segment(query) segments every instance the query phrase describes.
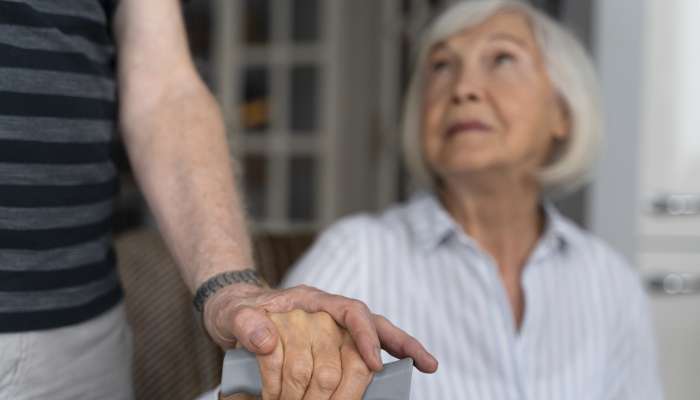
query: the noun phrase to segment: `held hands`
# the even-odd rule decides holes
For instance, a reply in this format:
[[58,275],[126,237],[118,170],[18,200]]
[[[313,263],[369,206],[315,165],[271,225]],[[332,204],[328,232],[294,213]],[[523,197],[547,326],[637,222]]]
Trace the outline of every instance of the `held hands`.
[[[308,313],[298,310],[285,313],[269,314],[279,331],[280,339],[272,353],[265,355],[257,355],[263,388],[262,399],[329,399],[360,400],[373,375],[365,364],[348,333],[342,330],[327,313]],[[240,395],[230,397],[237,400],[252,399],[250,395]]]
[[396,358],[412,357],[418,369],[424,372],[434,372],[437,368],[437,362],[420,343],[382,317],[371,313],[364,303],[304,286],[283,290],[274,290],[243,284],[235,284],[218,291],[207,303],[204,310],[205,327],[214,341],[224,348],[230,348],[238,343],[258,356],[263,386],[263,399],[360,399],[374,372],[381,370],[382,364],[379,352],[380,345]]

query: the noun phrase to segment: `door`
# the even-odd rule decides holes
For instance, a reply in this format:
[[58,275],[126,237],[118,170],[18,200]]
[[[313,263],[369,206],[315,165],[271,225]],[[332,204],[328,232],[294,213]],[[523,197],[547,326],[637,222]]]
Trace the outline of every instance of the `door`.
[[677,0],[672,2],[649,1],[646,9],[643,72],[645,86],[643,90],[639,194],[639,262],[650,291],[665,391],[669,400],[700,399],[700,282],[700,130],[700,113],[697,108],[700,102],[700,49],[697,42],[700,32],[700,2],[693,0]]

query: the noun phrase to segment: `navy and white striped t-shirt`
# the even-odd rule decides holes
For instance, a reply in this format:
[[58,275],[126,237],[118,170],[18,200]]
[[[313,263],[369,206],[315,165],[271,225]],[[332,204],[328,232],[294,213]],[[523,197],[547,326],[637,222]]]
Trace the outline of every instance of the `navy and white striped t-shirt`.
[[599,240],[567,220],[550,206],[546,206],[547,228],[525,266],[522,279],[525,299],[525,313],[520,329],[516,330],[509,301],[493,260],[453,220],[433,195],[423,194],[413,198],[408,204],[395,207],[379,216],[362,215],[344,219],[326,231],[286,278],[284,286],[304,284],[362,300],[375,312],[382,314],[419,339],[441,362],[435,375],[414,374],[411,399],[546,400],[656,400],[662,397],[657,370],[647,301],[637,275],[620,256]]
[[115,53],[110,27],[112,0],[0,0],[0,333],[52,328],[80,322],[102,313],[118,302],[121,296],[110,239],[112,205],[118,180],[111,153],[116,116]]

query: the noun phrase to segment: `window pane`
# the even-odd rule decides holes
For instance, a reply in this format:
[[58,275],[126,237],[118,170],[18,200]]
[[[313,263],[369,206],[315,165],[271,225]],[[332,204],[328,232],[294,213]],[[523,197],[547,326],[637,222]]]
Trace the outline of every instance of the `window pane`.
[[267,175],[267,165],[265,157],[261,155],[248,154],[244,158],[244,176],[246,204],[250,215],[255,219],[259,220],[265,218],[266,213]]
[[290,220],[297,221],[312,221],[315,217],[316,173],[316,162],[312,157],[306,156],[291,157],[289,172],[289,185],[288,216]]
[[241,112],[241,120],[243,129],[248,132],[261,132],[267,130],[269,123],[269,104],[269,77],[268,70],[264,67],[255,66],[257,67],[247,67],[244,71],[244,76]]
[[258,45],[266,44],[269,40],[270,34],[270,7],[269,0],[244,0],[242,4],[243,10],[243,16],[244,20],[242,24],[244,28],[243,36],[246,43]]
[[290,101],[291,103],[289,107],[290,113],[290,127],[293,133],[309,133],[317,128],[319,89],[318,83],[319,79],[318,68],[312,65],[301,65],[292,67],[290,75]]
[[294,42],[308,42],[317,40],[319,36],[319,8],[320,4],[318,0],[292,0],[292,19],[291,23],[292,29],[292,37]]

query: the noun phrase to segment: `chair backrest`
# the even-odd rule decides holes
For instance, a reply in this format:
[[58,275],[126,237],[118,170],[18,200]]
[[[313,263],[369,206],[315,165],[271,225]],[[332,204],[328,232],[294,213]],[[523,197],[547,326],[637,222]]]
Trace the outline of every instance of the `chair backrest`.
[[[136,399],[184,399],[193,398],[219,384],[222,353],[219,348],[208,339],[191,304],[191,294],[183,282],[178,269],[157,231],[144,229],[129,232],[119,236],[116,241],[120,273],[125,292],[125,299],[127,314],[134,336],[134,352],[133,373]],[[297,235],[257,235],[253,240],[255,258],[258,269],[271,285],[277,285],[288,269],[313,241],[313,234]]]
[[277,286],[285,275],[287,271],[310,246],[312,243],[315,235],[312,233],[299,233],[295,234],[258,234],[253,237],[253,247],[256,264],[258,270],[270,285]]

